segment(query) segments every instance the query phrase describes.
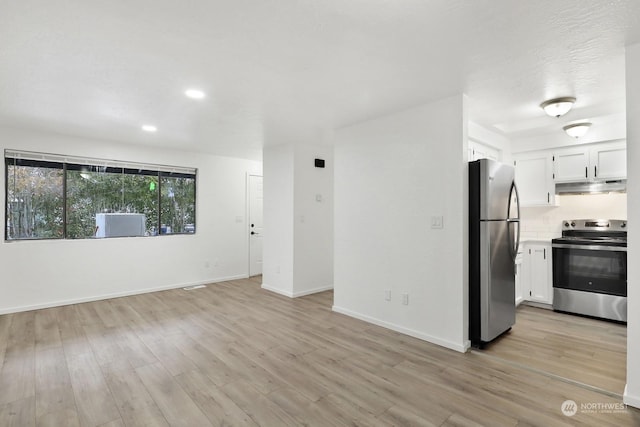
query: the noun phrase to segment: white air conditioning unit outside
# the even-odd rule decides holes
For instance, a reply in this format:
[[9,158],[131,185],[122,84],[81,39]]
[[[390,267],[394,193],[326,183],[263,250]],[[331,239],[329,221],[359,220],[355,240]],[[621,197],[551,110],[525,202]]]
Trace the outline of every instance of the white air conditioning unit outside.
[[112,237],[122,237],[145,236],[145,215],[136,213],[100,213],[96,215],[96,233],[95,237],[99,238]]

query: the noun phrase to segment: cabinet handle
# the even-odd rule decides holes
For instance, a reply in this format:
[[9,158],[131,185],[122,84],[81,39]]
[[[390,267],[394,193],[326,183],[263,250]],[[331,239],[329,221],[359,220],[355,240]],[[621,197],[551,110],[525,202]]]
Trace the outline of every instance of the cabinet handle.
[[543,249],[543,259],[546,260],[546,249],[547,248]]
[[585,167],[585,178],[588,178],[588,167]]
[[550,203],[550,194],[548,191],[548,203]]
[[597,177],[597,166],[594,166],[594,177]]

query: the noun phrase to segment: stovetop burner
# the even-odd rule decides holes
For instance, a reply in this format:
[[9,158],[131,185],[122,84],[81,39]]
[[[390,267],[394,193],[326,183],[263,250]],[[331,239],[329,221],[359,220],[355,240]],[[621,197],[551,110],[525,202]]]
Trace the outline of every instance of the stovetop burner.
[[582,220],[567,220],[563,221],[563,226],[562,237],[553,239],[552,243],[560,244],[585,245],[612,246],[627,247],[627,220],[622,220],[584,219]]

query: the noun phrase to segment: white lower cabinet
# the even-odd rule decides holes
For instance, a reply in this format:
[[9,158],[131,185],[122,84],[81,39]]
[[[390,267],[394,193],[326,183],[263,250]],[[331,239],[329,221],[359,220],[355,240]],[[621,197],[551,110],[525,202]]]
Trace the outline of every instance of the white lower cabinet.
[[[517,295],[518,286],[520,286],[524,300],[548,304],[552,304],[553,295],[551,273],[552,275],[551,260],[551,243],[525,243],[523,247],[523,260],[519,285],[516,277],[516,299]],[[516,264],[516,271],[519,269]]]
[[522,248],[518,252],[515,262],[515,302],[517,307],[524,299],[524,293],[522,283],[522,271],[523,257]]

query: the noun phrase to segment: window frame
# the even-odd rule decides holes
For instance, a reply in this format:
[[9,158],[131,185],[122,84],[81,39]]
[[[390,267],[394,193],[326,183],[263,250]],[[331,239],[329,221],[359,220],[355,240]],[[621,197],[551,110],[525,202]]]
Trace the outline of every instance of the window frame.
[[[95,237],[70,238],[68,234],[68,171],[79,171],[86,168],[92,171],[101,170],[108,173],[119,173],[123,175],[137,175],[157,177],[158,182],[157,197],[156,201],[157,215],[155,219],[157,233],[144,236],[130,236],[134,237],[148,237],[182,235],[195,235],[197,231],[197,192],[198,172],[197,168],[191,168],[152,164],[148,164],[89,158],[83,158],[53,154],[40,153],[6,149],[4,155],[5,200],[4,207],[4,242],[55,240],[88,240],[95,239]],[[63,231],[61,237],[34,238],[9,238],[9,203],[8,199],[9,185],[9,166],[39,167],[62,170],[62,225]],[[161,233],[162,209],[162,177],[193,179],[193,220],[194,230],[190,232],[180,231],[182,232]],[[109,239],[117,237],[105,237]]]

